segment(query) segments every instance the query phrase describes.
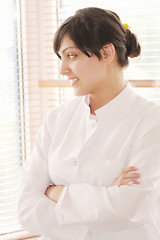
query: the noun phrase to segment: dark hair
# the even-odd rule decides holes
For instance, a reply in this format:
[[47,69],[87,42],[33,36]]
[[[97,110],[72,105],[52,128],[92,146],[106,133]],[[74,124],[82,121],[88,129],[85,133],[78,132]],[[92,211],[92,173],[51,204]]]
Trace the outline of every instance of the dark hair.
[[128,57],[136,57],[140,54],[141,48],[139,44],[135,35],[130,30],[125,28],[117,14],[111,11],[93,7],[81,9],[75,12],[75,14],[64,21],[57,31],[54,38],[54,52],[60,57],[58,53],[62,39],[66,33],[75,44],[79,50],[85,54],[90,58],[89,52],[94,53],[100,60],[101,58],[100,49],[105,45],[109,43],[113,44],[116,50],[119,64],[123,67],[128,65]]

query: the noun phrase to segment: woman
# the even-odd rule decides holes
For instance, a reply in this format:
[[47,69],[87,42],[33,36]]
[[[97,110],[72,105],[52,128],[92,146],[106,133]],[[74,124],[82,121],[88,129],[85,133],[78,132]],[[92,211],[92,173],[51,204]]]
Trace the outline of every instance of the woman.
[[140,46],[134,34],[122,24],[118,16],[113,12],[97,8],[86,8],[78,11],[71,17],[67,19],[57,31],[54,41],[54,51],[61,60],[61,74],[67,76],[77,97],[72,101],[50,111],[46,117],[36,139],[36,143],[31,157],[21,174],[20,185],[20,195],[18,209],[20,218],[24,226],[33,233],[43,235],[42,239],[59,240],[107,240],[143,240],[160,240],[160,203],[159,199],[160,179],[160,106],[136,95],[129,84],[123,79],[123,67],[128,65],[128,57],[137,57],[140,53]]

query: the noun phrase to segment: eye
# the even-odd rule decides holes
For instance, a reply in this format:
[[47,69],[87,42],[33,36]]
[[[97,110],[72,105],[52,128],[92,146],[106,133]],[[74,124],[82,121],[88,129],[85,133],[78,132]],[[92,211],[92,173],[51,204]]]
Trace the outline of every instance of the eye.
[[76,57],[78,55],[70,53],[68,55],[69,59],[72,59]]

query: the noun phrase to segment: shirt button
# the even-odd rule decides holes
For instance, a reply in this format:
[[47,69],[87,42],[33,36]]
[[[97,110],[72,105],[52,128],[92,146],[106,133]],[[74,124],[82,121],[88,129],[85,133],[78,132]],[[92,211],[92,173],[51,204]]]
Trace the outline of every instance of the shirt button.
[[74,166],[77,166],[78,164],[77,160],[76,162],[75,160],[73,163]]

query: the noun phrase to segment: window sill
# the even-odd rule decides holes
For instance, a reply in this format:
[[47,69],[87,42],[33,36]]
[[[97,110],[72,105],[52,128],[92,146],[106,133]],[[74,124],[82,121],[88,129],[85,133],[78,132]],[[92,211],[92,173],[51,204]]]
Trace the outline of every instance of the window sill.
[[17,231],[12,233],[8,233],[0,235],[0,240],[38,240],[39,236],[36,236],[24,230],[20,231]]

